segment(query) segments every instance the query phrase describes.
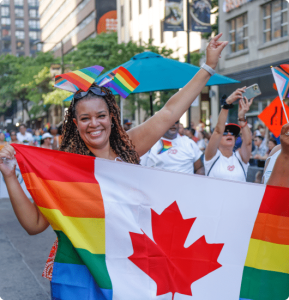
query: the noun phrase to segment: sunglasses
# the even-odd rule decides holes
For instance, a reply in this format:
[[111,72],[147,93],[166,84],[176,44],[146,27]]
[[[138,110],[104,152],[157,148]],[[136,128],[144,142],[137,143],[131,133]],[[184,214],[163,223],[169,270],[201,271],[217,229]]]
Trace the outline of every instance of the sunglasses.
[[232,132],[225,132],[224,131],[223,136],[227,136],[229,134],[233,136],[234,136],[234,133]]
[[74,105],[76,101],[77,101],[83,98],[88,95],[89,92],[91,92],[95,95],[100,96],[104,96],[108,94],[105,91],[98,87],[90,87],[88,91],[84,92],[77,92],[74,96],[72,100],[72,105]]

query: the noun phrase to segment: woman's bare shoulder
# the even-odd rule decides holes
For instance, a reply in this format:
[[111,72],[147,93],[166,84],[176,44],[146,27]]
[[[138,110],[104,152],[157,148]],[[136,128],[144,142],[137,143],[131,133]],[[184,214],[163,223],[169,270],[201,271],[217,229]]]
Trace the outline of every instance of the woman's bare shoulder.
[[280,144],[276,146],[275,146],[270,153],[268,157],[270,157],[275,154],[275,153],[281,149],[281,144]]

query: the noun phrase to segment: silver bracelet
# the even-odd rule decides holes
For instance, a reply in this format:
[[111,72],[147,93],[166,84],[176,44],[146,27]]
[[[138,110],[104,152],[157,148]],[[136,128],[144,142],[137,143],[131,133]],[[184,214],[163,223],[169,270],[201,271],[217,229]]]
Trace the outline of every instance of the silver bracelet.
[[205,70],[212,76],[217,72],[209,66],[207,64],[203,63],[201,66],[201,68]]

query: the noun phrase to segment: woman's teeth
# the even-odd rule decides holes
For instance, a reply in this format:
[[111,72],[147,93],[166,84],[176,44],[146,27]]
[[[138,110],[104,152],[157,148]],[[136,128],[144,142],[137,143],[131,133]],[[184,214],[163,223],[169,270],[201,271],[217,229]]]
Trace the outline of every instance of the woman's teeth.
[[101,134],[101,130],[98,131],[90,132],[90,135],[93,136],[97,136]]

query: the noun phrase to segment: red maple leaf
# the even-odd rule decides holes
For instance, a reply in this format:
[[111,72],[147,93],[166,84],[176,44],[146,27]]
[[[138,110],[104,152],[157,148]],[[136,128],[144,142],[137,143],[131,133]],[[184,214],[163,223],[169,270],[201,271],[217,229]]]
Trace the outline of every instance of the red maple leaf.
[[191,284],[222,266],[217,261],[224,244],[208,244],[203,236],[187,248],[183,248],[188,234],[196,218],[187,219],[183,219],[177,203],[174,202],[159,215],[153,210],[151,210],[152,216],[152,227],[154,242],[145,234],[139,234],[130,232],[134,253],[128,258],[138,267],[155,281],[157,285],[157,296],[172,292],[174,300],[175,293],[178,293],[192,296],[191,288]]

